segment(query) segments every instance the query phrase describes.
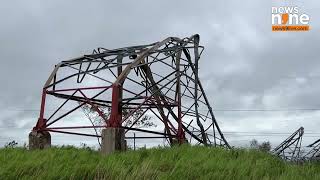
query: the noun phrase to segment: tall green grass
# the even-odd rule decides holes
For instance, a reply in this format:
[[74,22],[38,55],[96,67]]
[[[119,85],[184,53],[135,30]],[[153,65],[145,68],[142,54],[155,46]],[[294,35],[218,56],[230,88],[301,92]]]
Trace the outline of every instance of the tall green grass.
[[86,149],[66,148],[54,148],[36,151],[31,151],[21,148],[9,148],[0,150],[0,179],[291,179],[320,179],[320,164],[311,164],[297,165],[286,163],[281,160],[266,153],[252,150],[227,150],[218,148],[198,147],[185,146],[179,146],[181,147],[144,149],[136,151],[130,151],[122,153],[116,153],[109,156],[103,156],[95,151]]

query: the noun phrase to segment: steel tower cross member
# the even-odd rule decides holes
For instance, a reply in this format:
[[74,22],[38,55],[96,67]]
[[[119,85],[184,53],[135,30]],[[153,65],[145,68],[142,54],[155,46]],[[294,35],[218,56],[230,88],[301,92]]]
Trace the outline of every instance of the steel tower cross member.
[[275,148],[273,149],[272,153],[280,157],[285,160],[292,161],[298,161],[300,157],[300,151],[301,147],[302,137],[304,133],[304,129],[305,128],[301,127],[291,135],[279,145]]
[[308,152],[305,154],[303,158],[306,160],[311,160],[309,161],[318,160],[320,159],[320,139],[317,140],[311,144],[306,147],[311,147],[312,149]]

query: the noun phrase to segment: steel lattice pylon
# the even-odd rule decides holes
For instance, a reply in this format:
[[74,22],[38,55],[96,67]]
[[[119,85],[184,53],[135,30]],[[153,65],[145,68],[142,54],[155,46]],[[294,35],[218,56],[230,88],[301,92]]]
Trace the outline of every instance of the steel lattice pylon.
[[320,160],[320,139],[317,140],[311,144],[306,147],[310,147],[312,149],[304,155],[303,159],[306,160],[312,160],[310,161],[316,160],[316,161]]
[[305,128],[301,127],[291,135],[279,145],[275,148],[273,149],[272,153],[280,157],[285,160],[290,161],[296,161],[300,160],[300,151],[301,147],[302,137],[304,133],[304,129]]
[[[180,39],[175,37],[169,37],[162,41],[146,45],[136,46],[114,49],[99,48],[94,50],[92,54],[60,62],[55,67],[44,86],[39,119],[33,131],[44,131],[96,137],[100,137],[99,133],[90,133],[89,129],[111,127],[122,128],[126,129],[126,133],[133,131],[140,131],[146,133],[154,134],[158,137],[167,139],[170,144],[177,141],[181,143],[188,141],[192,143],[208,145],[220,145],[230,148],[220,129],[198,76],[198,63],[204,47],[199,45],[199,35],[194,35],[189,38]],[[78,122],[67,118],[80,109],[85,104],[90,106],[104,120],[105,124],[100,126],[89,124],[80,126]],[[154,121],[161,125],[165,131],[159,131],[134,127],[134,122],[129,126],[125,126],[126,122],[138,110],[143,110],[143,114],[148,114],[152,116]],[[46,110],[46,103],[58,100],[61,101],[59,106],[56,106],[56,110]],[[110,117],[105,117],[100,109],[102,107],[111,107],[111,113]],[[123,108],[129,109],[130,113],[123,118]],[[65,123],[73,125],[65,127]]]

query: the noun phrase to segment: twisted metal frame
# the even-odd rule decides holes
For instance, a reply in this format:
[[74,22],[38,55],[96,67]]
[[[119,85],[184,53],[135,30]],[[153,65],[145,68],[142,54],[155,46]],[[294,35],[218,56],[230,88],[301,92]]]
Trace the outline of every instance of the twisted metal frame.
[[[218,124],[198,76],[198,66],[200,57],[204,49],[199,43],[200,38],[197,34],[187,38],[168,37],[162,41],[151,44],[114,49],[97,48],[91,54],[58,63],[43,87],[42,99],[39,118],[32,131],[44,131],[94,137],[102,137],[97,131],[86,131],[92,129],[111,127],[126,129],[126,133],[133,131],[148,133],[149,135],[137,138],[165,138],[169,144],[189,142],[189,143],[230,147],[223,134]],[[67,118],[86,104],[89,105],[105,123],[101,125],[89,124],[80,126],[78,122]],[[152,116],[152,121],[158,123],[165,131],[159,131],[135,127],[135,123],[145,114]],[[144,111],[130,126],[124,126],[125,122],[139,109]],[[46,109],[46,103],[54,104],[56,100],[63,101],[53,112]],[[100,107],[111,107],[110,117],[105,115]],[[126,108],[130,113],[123,118],[123,108]],[[73,124],[65,127],[66,123]]]
[[302,137],[304,133],[304,129],[305,128],[301,127],[291,135],[279,145],[275,148],[272,151],[272,153],[278,156],[287,161],[299,161],[300,159],[300,153],[301,147]]
[[303,157],[304,160],[315,161],[319,161],[320,159],[320,139],[317,140],[311,144],[306,147],[310,147],[311,148]]

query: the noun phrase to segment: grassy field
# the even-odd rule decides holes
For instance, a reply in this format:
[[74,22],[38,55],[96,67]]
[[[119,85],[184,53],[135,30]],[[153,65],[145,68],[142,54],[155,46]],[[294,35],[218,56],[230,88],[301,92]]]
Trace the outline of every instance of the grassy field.
[[250,150],[226,150],[218,148],[199,147],[181,146],[182,147],[166,148],[143,149],[136,151],[130,151],[123,153],[118,153],[108,156],[103,156],[95,151],[86,149],[66,148],[55,148],[39,151],[31,151],[21,148],[14,148],[0,149],[0,179],[291,179],[320,179],[320,164],[315,164],[295,165],[286,163],[266,153]]

